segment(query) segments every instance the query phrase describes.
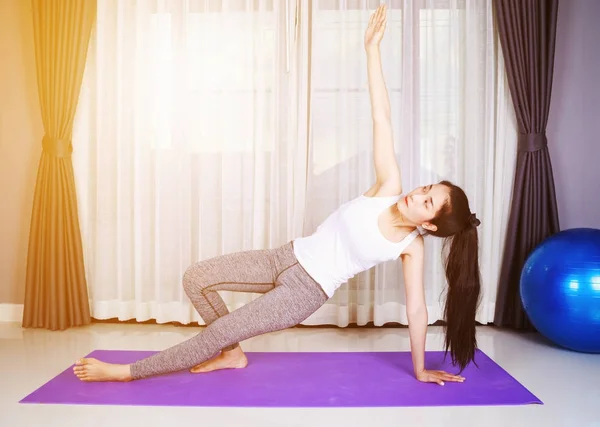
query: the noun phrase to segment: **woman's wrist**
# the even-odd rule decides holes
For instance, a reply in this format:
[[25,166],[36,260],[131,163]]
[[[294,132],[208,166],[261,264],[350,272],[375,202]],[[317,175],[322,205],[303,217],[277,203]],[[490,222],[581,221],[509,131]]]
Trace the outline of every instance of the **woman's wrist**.
[[369,44],[364,46],[367,53],[368,54],[378,54],[379,52],[379,44]]
[[417,377],[424,372],[425,372],[425,368],[424,366],[414,367],[414,373],[416,377]]

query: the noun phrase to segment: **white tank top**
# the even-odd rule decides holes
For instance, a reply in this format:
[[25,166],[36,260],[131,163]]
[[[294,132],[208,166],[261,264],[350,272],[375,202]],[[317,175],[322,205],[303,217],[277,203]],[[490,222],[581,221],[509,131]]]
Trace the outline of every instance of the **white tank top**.
[[382,211],[396,203],[403,196],[379,197],[369,197],[363,195],[342,205],[325,220],[312,235],[294,240],[293,244],[295,256],[302,267],[320,284],[327,295],[331,298],[338,287],[359,273],[367,270],[380,263],[398,258],[409,244],[420,234],[418,229],[414,230],[401,241],[396,243],[390,241],[383,236],[378,225],[378,218]]

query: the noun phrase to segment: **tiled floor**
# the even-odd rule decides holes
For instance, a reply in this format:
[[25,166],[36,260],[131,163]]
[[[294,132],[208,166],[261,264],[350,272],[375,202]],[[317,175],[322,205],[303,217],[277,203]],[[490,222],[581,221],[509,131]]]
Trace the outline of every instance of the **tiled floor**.
[[[199,329],[166,325],[95,324],[91,326],[60,332],[21,329],[18,324],[0,323],[0,427],[65,426],[131,426],[135,423],[145,426],[204,426],[367,426],[462,426],[560,426],[579,427],[600,426],[600,355],[579,354],[550,346],[536,335],[513,333],[480,326],[478,333],[479,347],[543,401],[544,405],[488,407],[462,407],[315,409],[208,408],[43,405],[19,404],[19,400],[71,365],[75,359],[96,349],[159,350],[193,336]],[[409,349],[407,329],[386,328],[378,329],[298,328],[251,339],[243,343],[245,351],[405,351]],[[441,328],[431,326],[428,337],[428,349],[439,350],[442,342]]]

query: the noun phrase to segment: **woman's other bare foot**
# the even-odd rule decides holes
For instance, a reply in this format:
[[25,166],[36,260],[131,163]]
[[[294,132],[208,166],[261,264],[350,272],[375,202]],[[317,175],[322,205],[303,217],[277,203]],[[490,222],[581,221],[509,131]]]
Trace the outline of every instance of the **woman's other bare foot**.
[[132,380],[129,365],[112,364],[99,361],[93,358],[84,358],[76,361],[73,371],[80,380],[89,382],[106,381],[111,381],[124,382]]

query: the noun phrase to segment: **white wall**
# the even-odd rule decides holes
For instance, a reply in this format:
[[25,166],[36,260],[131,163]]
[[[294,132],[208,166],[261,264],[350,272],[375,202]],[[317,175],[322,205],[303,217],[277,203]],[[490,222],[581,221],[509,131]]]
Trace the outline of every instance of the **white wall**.
[[561,229],[584,227],[600,228],[600,0],[561,0],[559,6],[553,87],[547,131],[556,187]]

